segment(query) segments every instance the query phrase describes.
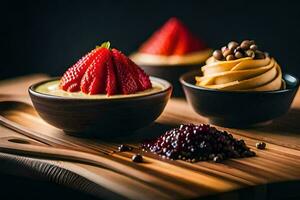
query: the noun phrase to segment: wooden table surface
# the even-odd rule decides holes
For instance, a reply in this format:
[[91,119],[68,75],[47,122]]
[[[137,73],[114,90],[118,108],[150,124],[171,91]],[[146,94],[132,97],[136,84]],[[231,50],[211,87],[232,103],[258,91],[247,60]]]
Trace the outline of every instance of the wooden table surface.
[[[193,164],[182,161],[175,161],[165,160],[148,154],[144,156],[147,163],[137,164],[130,161],[131,153],[118,153],[110,156],[128,170],[128,174],[121,174],[99,167],[81,163],[43,159],[38,159],[74,172],[122,197],[132,199],[180,199],[200,197],[216,194],[223,194],[230,191],[236,191],[242,188],[254,188],[252,195],[263,194],[266,198],[281,197],[285,195],[300,195],[298,190],[289,191],[286,185],[294,182],[298,188],[300,179],[300,92],[299,90],[290,110],[286,115],[263,126],[246,129],[230,129],[219,127],[232,133],[235,137],[244,139],[247,145],[258,154],[255,158],[231,159],[219,164],[208,162],[200,162]],[[175,126],[184,123],[208,123],[207,119],[198,115],[189,107],[184,99],[171,99],[163,113],[155,123],[164,127]],[[37,74],[29,76],[17,78],[0,82],[0,101],[14,100],[31,103],[27,91],[28,86],[40,80],[48,79],[47,75]],[[78,139],[65,135],[58,130],[37,119],[31,119],[36,120],[36,124],[41,123],[41,126],[30,127],[41,134],[48,134],[66,140],[72,140],[85,147],[93,146],[95,148],[110,150],[116,149],[116,143],[111,144],[96,140]],[[123,141],[136,145],[137,139],[163,134],[154,125],[145,130],[144,134],[142,130]],[[18,133],[0,125],[0,137],[11,137],[15,136],[27,138]],[[24,126],[31,121],[29,117],[18,114],[19,122]],[[267,142],[267,148],[263,150],[257,150],[254,144],[259,141]],[[283,189],[278,191],[277,185],[272,191],[268,184],[282,182],[278,187]],[[230,199],[240,199],[238,193],[231,193]],[[130,170],[140,174],[140,177],[130,172]],[[15,117],[15,113],[11,113],[11,118]],[[281,190],[286,190],[287,194],[283,194]]]

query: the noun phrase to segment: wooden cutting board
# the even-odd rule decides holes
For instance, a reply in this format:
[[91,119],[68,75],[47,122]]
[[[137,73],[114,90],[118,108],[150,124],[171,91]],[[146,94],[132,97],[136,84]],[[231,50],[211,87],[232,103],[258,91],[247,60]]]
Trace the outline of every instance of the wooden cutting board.
[[[289,113],[265,126],[248,129],[229,129],[217,127],[228,131],[238,138],[244,139],[247,145],[257,153],[256,157],[240,159],[231,159],[219,164],[208,162],[189,163],[182,161],[170,161],[148,153],[144,154],[145,163],[139,164],[131,162],[132,152],[114,153],[119,144],[129,144],[138,148],[138,143],[144,139],[155,137],[171,127],[184,123],[207,123],[207,119],[196,114],[183,99],[171,99],[161,117],[152,125],[125,138],[119,138],[109,141],[102,141],[94,139],[76,138],[68,135],[44,122],[37,114],[31,106],[31,102],[27,93],[27,89],[30,84],[48,78],[44,75],[34,75],[0,82],[0,101],[8,101],[12,100],[26,102],[26,105],[16,106],[7,109],[0,114],[4,119],[14,123],[19,126],[20,131],[38,133],[39,138],[30,138],[7,128],[3,126],[0,127],[0,138],[10,147],[17,149],[14,153],[29,157],[40,157],[30,159],[46,162],[73,172],[96,184],[110,192],[125,198],[134,199],[181,199],[201,197],[212,195],[227,194],[232,199],[238,199],[240,188],[250,188],[252,196],[262,195],[269,198],[285,195],[300,195],[299,191],[292,189],[291,184],[299,189],[300,170],[300,90]],[[267,150],[257,150],[254,144],[259,141],[267,142]],[[64,157],[60,160],[55,159],[55,153],[74,155]],[[42,156],[50,151],[53,153],[54,157],[50,159]],[[30,144],[21,144],[13,138],[24,139]],[[29,150],[39,151],[41,155],[31,154]],[[280,182],[280,189],[271,184]],[[79,156],[88,158],[82,163]],[[54,142],[44,143],[43,139],[51,141],[51,137]],[[86,153],[79,153],[75,151],[85,151]],[[136,148],[134,152],[140,152]]]

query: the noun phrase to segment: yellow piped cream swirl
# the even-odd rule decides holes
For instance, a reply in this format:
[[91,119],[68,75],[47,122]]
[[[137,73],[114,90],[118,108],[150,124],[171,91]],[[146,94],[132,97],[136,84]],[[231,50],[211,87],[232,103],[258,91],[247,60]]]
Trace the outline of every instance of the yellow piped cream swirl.
[[284,81],[282,79],[282,74],[281,69],[275,59],[268,56],[266,56],[265,59],[255,59],[248,57],[230,61],[218,61],[211,57],[206,61],[206,65],[201,68],[203,76],[196,76],[196,85],[199,86],[214,89],[225,90],[260,91],[265,91],[278,90],[285,87]]

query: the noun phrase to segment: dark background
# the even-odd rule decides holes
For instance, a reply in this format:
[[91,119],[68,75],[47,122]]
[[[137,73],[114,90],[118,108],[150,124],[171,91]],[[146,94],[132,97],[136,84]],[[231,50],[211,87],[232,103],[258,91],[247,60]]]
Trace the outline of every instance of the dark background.
[[136,49],[150,34],[164,23],[169,17],[178,16],[196,34],[204,40],[211,48],[219,48],[230,40],[255,39],[262,50],[267,51],[277,59],[284,71],[300,76],[300,53],[299,49],[300,39],[300,13],[297,1],[257,1],[253,0],[243,1],[218,1],[214,0],[204,1],[192,1],[188,0],[182,1],[117,1],[100,0],[96,1],[89,0],[81,1],[53,0],[45,1],[20,1],[12,0],[1,3],[1,56],[0,79],[36,72],[48,73],[55,76],[60,75],[71,65],[84,54],[102,42],[107,40],[111,41],[113,46],[128,54]]

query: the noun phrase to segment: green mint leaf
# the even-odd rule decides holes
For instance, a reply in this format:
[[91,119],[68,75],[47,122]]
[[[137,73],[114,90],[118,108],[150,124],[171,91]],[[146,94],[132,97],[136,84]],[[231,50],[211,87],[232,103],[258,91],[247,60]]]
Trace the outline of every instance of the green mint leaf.
[[100,46],[97,46],[97,48],[105,48],[110,49],[110,43],[108,40],[107,42],[103,42]]

